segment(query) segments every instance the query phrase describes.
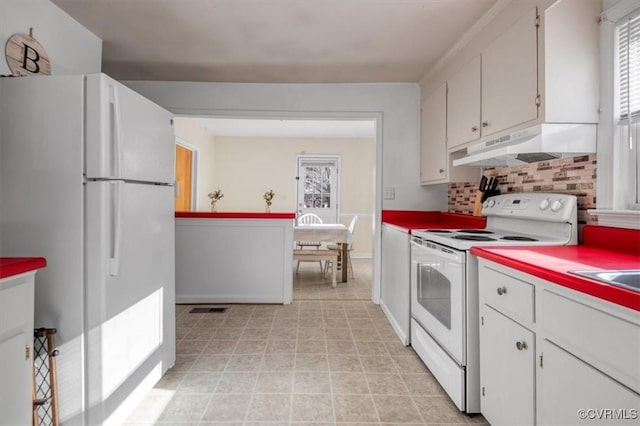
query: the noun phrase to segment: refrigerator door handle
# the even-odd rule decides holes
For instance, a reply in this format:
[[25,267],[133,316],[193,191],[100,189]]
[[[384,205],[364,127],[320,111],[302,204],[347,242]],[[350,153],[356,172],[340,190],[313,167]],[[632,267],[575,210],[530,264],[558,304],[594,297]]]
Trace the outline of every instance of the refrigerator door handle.
[[113,161],[113,171],[112,178],[120,178],[122,171],[122,134],[121,115],[120,100],[119,102],[118,88],[114,85],[110,85],[111,97],[111,102],[113,110],[113,122],[112,135],[113,143],[112,147]]
[[112,186],[115,190],[113,198],[112,211],[113,225],[112,230],[113,234],[112,239],[111,257],[109,263],[109,271],[111,276],[118,276],[120,267],[120,258],[122,241],[122,203],[123,181],[110,182]]

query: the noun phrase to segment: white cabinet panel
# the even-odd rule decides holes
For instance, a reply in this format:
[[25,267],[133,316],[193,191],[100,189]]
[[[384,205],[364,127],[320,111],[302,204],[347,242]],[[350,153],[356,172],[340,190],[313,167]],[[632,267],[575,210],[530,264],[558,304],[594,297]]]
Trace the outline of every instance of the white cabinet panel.
[[477,139],[480,137],[481,81],[481,61],[479,55],[448,80],[447,119],[447,145],[448,149],[454,148]]
[[447,91],[446,84],[443,84],[432,93],[426,96],[422,104],[421,143],[421,183],[446,179],[447,167],[446,126],[446,117]]
[[533,333],[505,316],[486,305],[482,305],[480,313],[481,317],[480,335],[481,395],[481,411],[485,418],[494,426],[505,425],[534,425],[535,350]]
[[[632,410],[636,409],[635,420],[640,410],[640,395],[632,391],[588,364],[545,339],[541,344],[540,350],[543,357],[542,367],[538,368],[538,401],[537,422],[541,425],[556,425],[560,426],[577,425],[583,425],[589,422],[600,425],[617,424],[634,419]],[[627,416],[627,419],[617,416]],[[607,409],[613,410],[608,413]]]
[[34,311],[34,272],[10,278],[0,279],[0,426],[30,425],[32,418],[33,345]]
[[408,345],[410,337],[409,330],[410,322],[410,243],[409,234],[396,229],[389,225],[383,224],[382,229],[381,252],[381,298],[380,305],[403,344]]
[[528,121],[535,120],[538,116],[538,108],[536,104],[536,98],[538,94],[536,8],[529,11],[504,33],[493,42],[482,54],[482,135],[487,136]]
[[640,325],[629,321],[624,318],[566,297],[546,289],[542,294],[542,303],[540,309],[542,330],[549,339],[614,378],[624,383],[636,391],[640,393]]
[[420,181],[421,185],[454,182],[465,182],[474,181],[479,178],[479,170],[474,167],[452,167],[452,161],[463,156],[464,152],[458,152],[450,155],[447,151],[447,85],[443,84],[423,99],[421,110],[421,176]]
[[530,326],[534,319],[534,286],[531,284],[507,275],[489,268],[483,268],[483,275],[485,282],[480,288],[480,299],[491,306],[526,326]]

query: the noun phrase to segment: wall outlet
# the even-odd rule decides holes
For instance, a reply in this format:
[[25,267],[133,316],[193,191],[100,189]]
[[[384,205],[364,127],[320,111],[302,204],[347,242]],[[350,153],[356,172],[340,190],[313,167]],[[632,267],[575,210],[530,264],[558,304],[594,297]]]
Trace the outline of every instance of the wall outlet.
[[394,200],[395,198],[395,188],[393,187],[385,187],[383,190],[383,199],[386,200]]

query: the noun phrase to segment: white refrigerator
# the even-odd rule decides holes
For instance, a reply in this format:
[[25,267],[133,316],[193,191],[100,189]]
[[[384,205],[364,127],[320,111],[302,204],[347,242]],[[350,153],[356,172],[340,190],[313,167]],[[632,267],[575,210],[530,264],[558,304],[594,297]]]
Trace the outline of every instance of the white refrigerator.
[[0,256],[44,256],[48,266],[39,273],[36,280],[35,326],[57,328],[57,366],[60,416],[63,424],[119,424],[175,361],[174,157],[174,136],[171,113],[103,74],[0,78]]

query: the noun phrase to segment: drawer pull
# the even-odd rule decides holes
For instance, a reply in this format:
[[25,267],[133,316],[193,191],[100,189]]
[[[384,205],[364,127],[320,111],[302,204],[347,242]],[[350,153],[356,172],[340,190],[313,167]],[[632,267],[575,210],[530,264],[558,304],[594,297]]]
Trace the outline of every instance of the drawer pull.
[[503,295],[507,293],[507,288],[505,287],[501,287],[497,288],[497,291],[498,295]]
[[516,341],[516,348],[520,351],[525,350],[527,349],[527,345],[525,341],[520,342],[519,340],[517,343]]

